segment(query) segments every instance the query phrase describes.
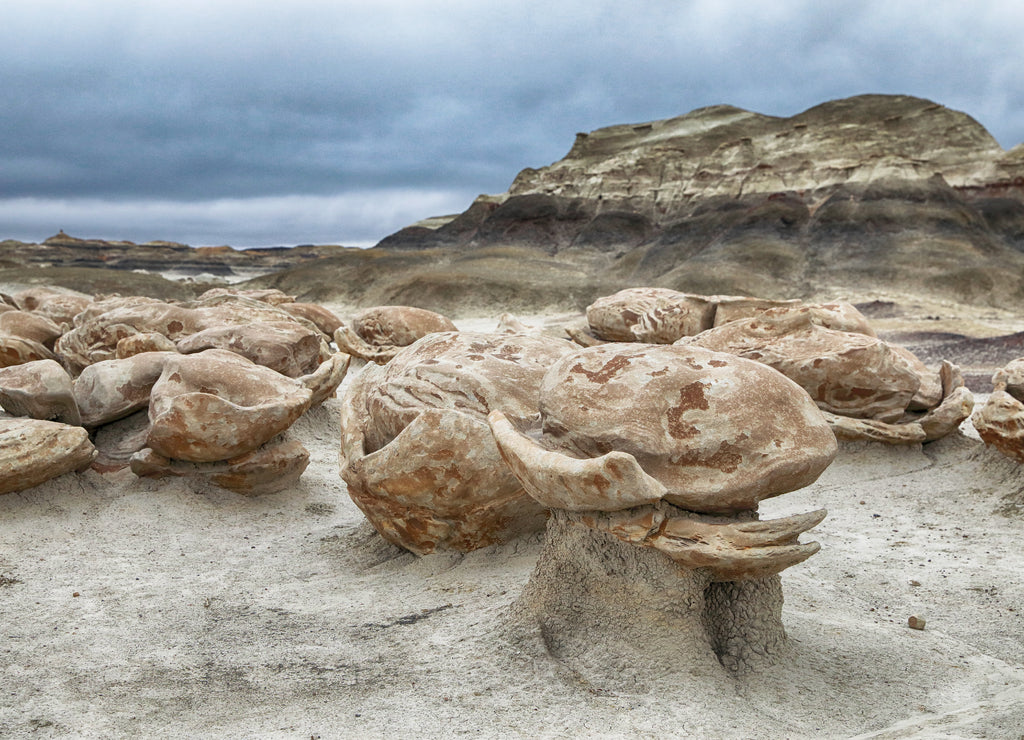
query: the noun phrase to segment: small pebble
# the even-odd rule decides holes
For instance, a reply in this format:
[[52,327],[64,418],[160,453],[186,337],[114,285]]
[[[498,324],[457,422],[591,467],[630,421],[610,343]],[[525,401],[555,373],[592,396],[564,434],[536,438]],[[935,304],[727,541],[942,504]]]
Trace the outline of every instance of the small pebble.
[[920,618],[916,616],[910,616],[908,620],[908,625],[911,629],[920,630],[924,630],[926,624],[925,620]]
[[910,580],[909,582],[910,586],[916,587],[921,585],[920,581],[914,580]]
[[80,596],[79,592],[73,592],[72,596],[74,597],[78,597]]

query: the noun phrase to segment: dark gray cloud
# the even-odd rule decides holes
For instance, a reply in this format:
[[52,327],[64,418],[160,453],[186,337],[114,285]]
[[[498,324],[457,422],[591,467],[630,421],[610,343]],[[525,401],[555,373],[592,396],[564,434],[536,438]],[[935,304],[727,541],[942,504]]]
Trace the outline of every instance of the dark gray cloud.
[[[293,0],[289,3],[167,0],[38,0],[4,4],[0,12],[0,237],[42,238],[59,228],[115,238],[165,238],[198,243],[270,244],[315,241],[370,242],[423,215],[463,209],[478,192],[501,192],[523,166],[542,166],[566,154],[576,131],[678,115],[700,106],[725,102],[772,115],[791,115],[825,100],[869,91],[919,95],[972,114],[1007,148],[1024,140],[1024,6],[1014,2],[745,2],[725,0],[690,2],[460,2]],[[279,220],[251,219],[272,202]],[[308,221],[312,204],[335,210]]]

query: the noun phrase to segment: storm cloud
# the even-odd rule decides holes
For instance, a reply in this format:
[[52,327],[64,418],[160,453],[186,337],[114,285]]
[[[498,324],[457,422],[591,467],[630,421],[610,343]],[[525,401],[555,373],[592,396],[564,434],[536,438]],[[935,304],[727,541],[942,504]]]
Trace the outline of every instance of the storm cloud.
[[82,236],[244,246],[308,243],[368,244],[421,217],[463,210],[479,192],[504,192],[520,168],[543,166],[565,155],[577,131],[674,116],[702,106],[724,102],[771,115],[791,115],[826,100],[866,92],[913,94],[970,113],[1007,148],[1024,141],[1024,6],[1010,2],[688,2],[419,2],[391,0],[368,2],[93,1],[15,0],[0,8],[0,237],[40,240],[60,229]]

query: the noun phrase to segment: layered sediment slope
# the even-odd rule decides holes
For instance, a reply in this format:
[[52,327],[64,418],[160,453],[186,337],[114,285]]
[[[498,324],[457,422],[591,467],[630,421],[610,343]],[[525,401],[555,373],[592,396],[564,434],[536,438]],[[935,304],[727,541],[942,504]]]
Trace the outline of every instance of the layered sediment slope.
[[578,136],[567,157],[547,167],[522,170],[505,195],[480,197],[468,210],[438,228],[409,227],[383,240],[377,250],[447,249],[461,255],[485,248],[540,250],[555,263],[585,263],[592,277],[618,284],[650,284],[704,293],[727,292],[803,298],[838,288],[908,292],[970,303],[998,304],[1020,297],[1024,254],[1024,144],[1006,152],[972,117],[923,99],[905,96],[867,95],[824,103],[790,118],[770,117],[728,106],[707,107],[673,119],[601,129]]

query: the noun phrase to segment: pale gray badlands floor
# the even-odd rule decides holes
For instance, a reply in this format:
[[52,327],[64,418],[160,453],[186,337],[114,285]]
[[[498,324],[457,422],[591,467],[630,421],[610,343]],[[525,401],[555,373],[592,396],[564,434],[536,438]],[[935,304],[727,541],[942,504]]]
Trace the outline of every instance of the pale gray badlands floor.
[[[938,737],[1019,738],[1024,732],[1024,471],[967,435],[904,450],[873,444],[847,445],[816,485],[761,505],[768,517],[826,506],[831,515],[809,535],[822,543],[822,552],[783,574],[791,654],[775,668],[721,688],[695,683],[680,665],[678,679],[656,685],[626,680],[612,688],[566,679],[545,656],[518,653],[500,639],[503,615],[529,576],[541,542],[538,537],[465,555],[413,556],[383,543],[348,498],[337,472],[338,402],[333,400],[303,417],[293,430],[311,451],[312,463],[295,490],[253,499],[180,481],[144,481],[124,473],[69,475],[34,489],[0,497],[0,737],[472,737],[931,738]],[[924,632],[906,627],[911,614],[927,620]]]

